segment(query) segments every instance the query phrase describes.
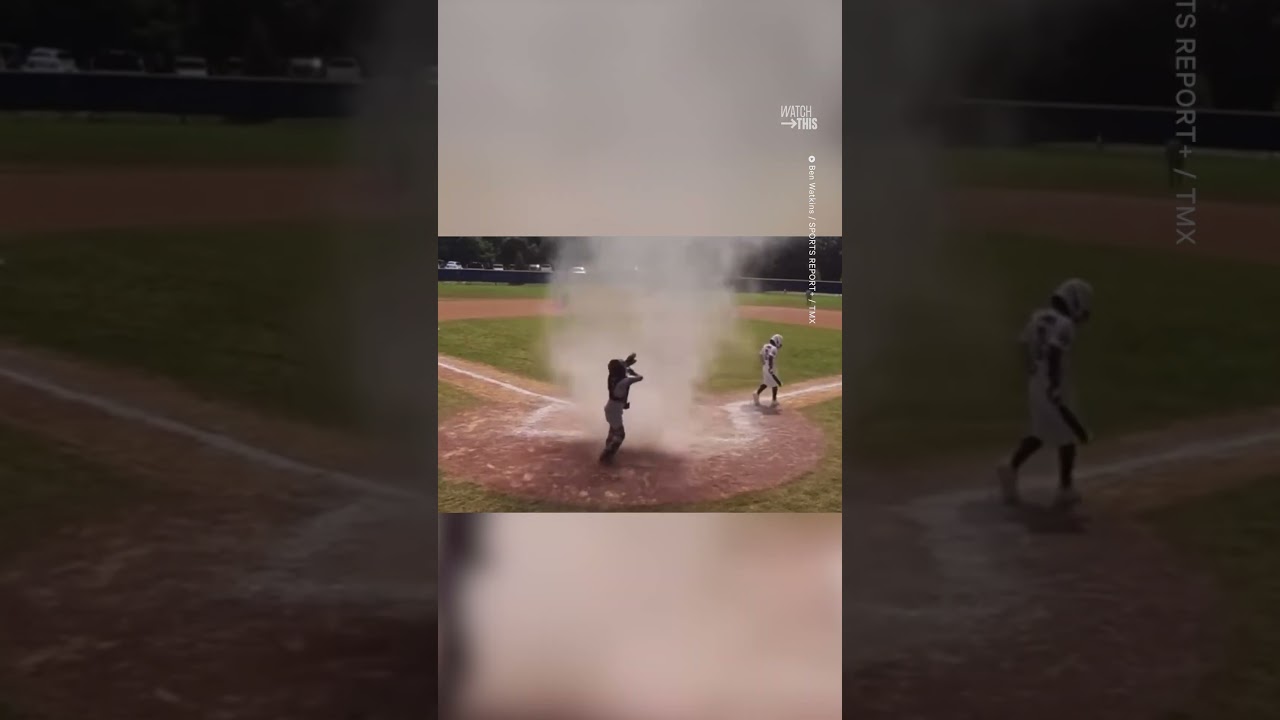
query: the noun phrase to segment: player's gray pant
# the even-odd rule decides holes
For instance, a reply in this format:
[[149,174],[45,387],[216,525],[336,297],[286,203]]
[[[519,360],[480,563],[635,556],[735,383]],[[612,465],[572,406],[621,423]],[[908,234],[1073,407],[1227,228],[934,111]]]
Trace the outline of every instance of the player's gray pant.
[[609,425],[609,431],[605,445],[605,452],[610,455],[617,452],[625,438],[625,430],[623,422],[624,403],[618,401],[610,400],[604,408],[605,418]]

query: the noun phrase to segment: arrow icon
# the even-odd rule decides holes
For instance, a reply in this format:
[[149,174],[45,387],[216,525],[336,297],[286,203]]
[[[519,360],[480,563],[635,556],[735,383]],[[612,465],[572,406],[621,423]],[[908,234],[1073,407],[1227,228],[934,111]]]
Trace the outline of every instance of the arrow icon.
[[789,121],[781,121],[780,124],[784,126],[788,126],[794,129],[797,125],[797,119],[792,119]]

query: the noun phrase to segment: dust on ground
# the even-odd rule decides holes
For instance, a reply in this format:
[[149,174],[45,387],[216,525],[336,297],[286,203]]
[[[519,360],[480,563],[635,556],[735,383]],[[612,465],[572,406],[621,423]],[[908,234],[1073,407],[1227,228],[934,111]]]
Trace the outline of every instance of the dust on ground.
[[56,173],[0,173],[0,233],[22,234],[103,229],[202,226],[282,221],[306,221],[370,217],[383,206],[372,180],[350,172],[305,170],[174,170],[69,170]]
[[[424,717],[435,704],[431,639],[435,632],[432,533],[424,518],[431,509],[395,484],[346,485],[316,474],[267,466],[159,427],[152,427],[16,382],[11,375],[0,379],[0,403],[6,408],[5,421],[142,484],[143,498],[120,511],[55,531],[33,546],[5,559],[0,581],[0,682],[10,703],[49,718],[165,718],[188,715],[265,720],[282,717],[357,716],[412,719]],[[84,366],[53,354],[7,348],[0,358],[4,368],[81,393],[206,430],[238,428],[257,442],[272,441],[299,462],[364,470],[367,451],[351,441],[335,442],[328,432],[272,421],[194,397],[162,381]]]

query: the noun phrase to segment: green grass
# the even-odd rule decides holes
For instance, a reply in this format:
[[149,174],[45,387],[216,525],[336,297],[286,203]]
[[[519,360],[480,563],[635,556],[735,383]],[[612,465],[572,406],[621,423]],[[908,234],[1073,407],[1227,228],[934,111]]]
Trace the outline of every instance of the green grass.
[[1156,512],[1148,518],[1164,537],[1196,564],[1216,577],[1227,605],[1223,616],[1229,624],[1228,646],[1222,662],[1204,680],[1191,707],[1176,716],[1180,720],[1271,720],[1280,706],[1280,603],[1280,491],[1280,477],[1275,477]]
[[118,508],[139,489],[136,483],[125,479],[111,471],[77,456],[41,438],[0,423],[0,559],[49,537],[51,532]]
[[485,283],[481,284],[454,282],[437,282],[437,288],[438,298],[445,299],[540,299],[549,297],[549,284],[503,285]]
[[1280,384],[1273,381],[1280,362],[1280,326],[1265,309],[1280,306],[1280,271],[1241,262],[1132,248],[1102,247],[1014,236],[995,236],[955,243],[944,260],[945,277],[913,307],[899,307],[885,337],[867,335],[861,340],[870,355],[845,374],[845,392],[854,398],[850,449],[860,460],[889,464],[934,455],[1003,448],[1025,429],[1024,383],[1018,365],[1016,338],[1033,308],[1044,306],[1053,287],[1068,276],[1085,277],[1095,285],[1095,319],[1080,329],[1070,362],[1083,417],[1098,438],[1209,414],[1263,407],[1280,403]]
[[21,117],[0,114],[0,166],[52,168],[65,167],[207,167],[214,168],[339,166],[348,154],[348,127],[339,121],[284,121],[255,125],[235,125],[206,120],[183,124],[172,118],[87,120],[78,118]]
[[327,227],[257,226],[249,228],[109,231],[0,241],[0,308],[0,337],[171,378],[208,397],[236,402],[326,424],[348,425],[356,415],[341,351],[351,329],[340,310],[341,287],[335,265],[338,231]]
[[[473,284],[454,282],[438,283],[438,296],[443,299],[525,299],[532,298],[539,299],[549,297],[549,284],[524,285]],[[768,293],[740,293],[736,295],[736,300],[739,305],[807,308],[808,306],[803,293],[790,293],[770,292]],[[837,295],[815,295],[816,308],[823,309],[840,310],[842,306],[842,297]]]
[[[736,300],[739,305],[754,306],[789,307],[808,308],[808,304],[803,293],[792,293],[768,292],[766,293],[740,293],[736,295]],[[842,310],[842,295],[814,295],[816,309]]]
[[[678,505],[665,505],[637,508],[624,508],[619,511],[686,512],[839,512],[842,501],[841,399],[837,398],[806,408],[802,411],[821,428],[825,436],[826,451],[818,467],[798,480],[779,488],[742,495],[720,501]],[[498,494],[473,483],[458,479],[446,479],[441,475],[438,482],[439,508],[441,512],[563,512],[582,511],[581,507],[525,499]],[[441,419],[477,402],[476,398],[443,383],[440,387]]]
[[[951,149],[944,157],[943,167],[945,176],[953,185],[962,186],[1046,190],[1063,190],[1135,195],[1170,196],[1163,152],[1147,152],[1120,149],[1101,152],[1086,148],[999,149]],[[1280,202],[1280,162],[1262,157],[1241,157],[1192,154],[1183,168],[1198,177],[1187,186],[1194,185],[1201,201]]]
[[[757,386],[760,375],[758,352],[765,339],[780,330],[786,338],[784,349],[779,356],[780,375],[784,382],[794,383],[814,378],[841,374],[841,333],[835,330],[797,325],[785,325],[755,320],[737,320],[734,341],[727,344],[717,358],[706,385],[711,391],[723,391]],[[544,318],[502,318],[446,322],[441,324],[438,336],[440,353],[486,364],[519,375],[545,381],[553,379],[547,361],[548,326],[557,321]],[[661,367],[646,367],[642,356],[637,367],[641,374],[661,372]]]
[[[746,338],[720,358],[711,388],[726,390],[755,384],[756,352],[763,338],[781,330],[788,340],[780,359],[784,381],[843,373],[853,409],[849,442],[858,461],[887,464],[967,451],[1001,449],[1024,429],[1025,403],[1013,343],[1027,316],[1062,278],[1076,274],[1093,281],[1097,292],[1095,321],[1082,328],[1072,358],[1082,413],[1100,440],[1113,434],[1205,415],[1279,404],[1280,329],[1268,309],[1280,306],[1280,269],[1221,259],[1136,248],[1099,247],[1020,236],[958,239],[941,259],[942,277],[920,288],[915,306],[893,309],[887,332],[858,331],[848,373],[842,372],[838,331],[744,321]],[[343,311],[342,229],[287,225],[199,230],[136,230],[0,240],[0,338],[64,351],[99,362],[168,377],[203,395],[313,422],[348,427],[356,426],[350,370],[343,365],[353,323]],[[445,322],[438,336],[442,351],[490,363],[529,377],[547,377],[538,349],[538,319]],[[363,234],[361,247],[383,248],[376,235]]]

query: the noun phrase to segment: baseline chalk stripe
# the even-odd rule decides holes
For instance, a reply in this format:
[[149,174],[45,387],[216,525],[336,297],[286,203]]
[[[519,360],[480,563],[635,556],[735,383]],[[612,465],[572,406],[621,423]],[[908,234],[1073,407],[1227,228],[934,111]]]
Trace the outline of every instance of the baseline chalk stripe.
[[74,390],[45,379],[36,377],[0,366],[0,377],[22,386],[39,391],[62,400],[88,406],[118,418],[131,421],[196,441],[204,445],[263,467],[317,477],[337,486],[362,493],[399,499],[420,500],[428,497],[423,493],[412,492],[344,473],[327,470],[291,459],[270,451],[250,445],[223,434],[205,430],[153,413],[117,402],[106,397]]
[[1219,456],[1243,449],[1280,441],[1280,430],[1273,430],[1217,440],[1186,444],[1176,449],[1146,455],[1092,467],[1083,468],[1077,475],[1083,479],[1101,478],[1126,475],[1136,471],[1184,460],[1197,460]]
[[562,399],[540,394],[500,380],[454,366],[438,359],[438,366],[459,374],[478,380],[490,383],[513,392],[555,403],[565,405],[571,404]]
[[[523,437],[539,437],[569,439],[580,438],[585,433],[571,430],[551,430],[537,427],[558,410],[573,405],[569,401],[529,390],[484,374],[464,369],[438,358],[438,367],[477,380],[495,385],[509,391],[544,401],[548,404],[526,415],[519,428],[513,431],[515,435]],[[735,401],[719,406],[726,414],[736,433],[735,437],[708,437],[705,441],[716,444],[742,444],[754,440],[760,434],[759,419],[746,413],[742,402]],[[842,380],[779,393],[779,398],[783,399],[842,388]]]

